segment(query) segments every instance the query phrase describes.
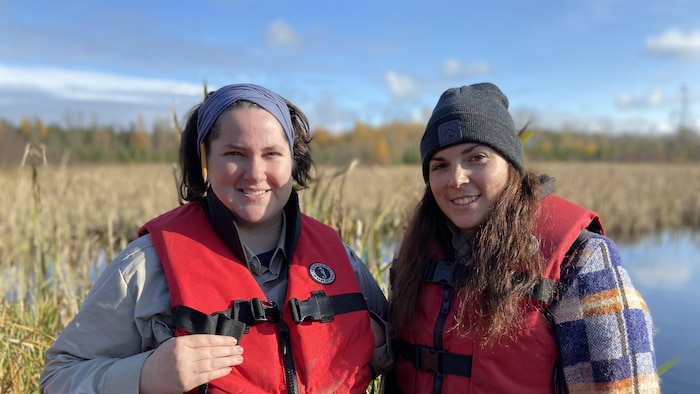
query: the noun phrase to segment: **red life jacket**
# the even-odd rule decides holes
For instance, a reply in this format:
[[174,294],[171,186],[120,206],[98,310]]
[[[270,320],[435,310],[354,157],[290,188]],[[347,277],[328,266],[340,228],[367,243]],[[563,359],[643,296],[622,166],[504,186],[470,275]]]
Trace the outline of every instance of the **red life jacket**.
[[[286,303],[278,308],[266,302],[266,297],[244,263],[240,261],[214,231],[199,202],[183,205],[153,220],[144,226],[151,236],[161,259],[167,279],[172,304],[175,312],[187,310],[190,322],[175,330],[176,335],[186,335],[184,328],[189,328],[191,333],[212,332],[210,326],[221,326],[233,322],[248,332],[238,339],[245,350],[244,362],[226,376],[208,383],[207,392],[278,393],[288,392],[311,393],[364,393],[372,378],[369,363],[374,345],[366,305],[342,242],[333,229],[305,215],[301,215],[302,228],[296,249],[289,264]],[[360,297],[365,309],[344,311],[341,307]],[[237,321],[234,313],[247,310],[249,320],[244,324]],[[281,318],[275,319],[270,312],[271,307]],[[228,330],[216,333],[232,335]]]
[[[515,333],[515,340],[510,337],[500,339],[495,345],[486,347],[481,344],[481,336],[447,329],[455,326],[456,302],[449,284],[434,283],[441,281],[428,278],[431,282],[424,282],[412,327],[400,333],[397,344],[396,383],[403,393],[545,393],[554,391],[554,374],[558,352],[552,326],[542,311],[551,300],[541,301],[539,307],[531,307],[525,318],[524,327]],[[560,266],[565,255],[581,231],[591,226],[603,231],[596,213],[551,194],[541,201],[541,216],[536,228],[542,254],[548,263],[543,276],[552,280],[546,283],[556,284],[560,277]],[[433,271],[433,278],[444,276],[445,268],[451,266],[444,264]]]

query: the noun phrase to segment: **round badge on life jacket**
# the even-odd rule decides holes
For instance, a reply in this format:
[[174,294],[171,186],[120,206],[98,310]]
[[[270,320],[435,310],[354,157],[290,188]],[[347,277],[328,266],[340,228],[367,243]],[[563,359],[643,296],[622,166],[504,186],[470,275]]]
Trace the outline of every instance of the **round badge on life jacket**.
[[314,262],[309,268],[309,273],[312,279],[318,283],[323,284],[330,284],[334,282],[336,277],[334,271],[327,265],[323,263],[319,262]]

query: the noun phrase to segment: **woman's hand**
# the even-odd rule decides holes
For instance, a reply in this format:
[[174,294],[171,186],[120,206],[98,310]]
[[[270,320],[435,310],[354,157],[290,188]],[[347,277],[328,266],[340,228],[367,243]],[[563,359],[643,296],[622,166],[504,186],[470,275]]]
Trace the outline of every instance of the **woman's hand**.
[[243,362],[243,348],[237,344],[237,340],[232,337],[217,335],[197,334],[175,337],[170,339],[161,344],[146,360],[141,371],[139,386],[140,392],[145,394],[166,393],[182,393],[187,392],[201,385],[231,373],[232,367],[239,365]]

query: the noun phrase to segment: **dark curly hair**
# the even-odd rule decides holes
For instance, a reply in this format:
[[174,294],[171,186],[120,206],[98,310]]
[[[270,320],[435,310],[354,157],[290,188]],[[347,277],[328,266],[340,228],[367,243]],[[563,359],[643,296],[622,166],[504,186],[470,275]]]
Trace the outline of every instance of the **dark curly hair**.
[[[197,134],[198,113],[202,103],[198,103],[189,113],[184,131],[182,132],[179,152],[180,162],[180,169],[179,194],[182,201],[191,201],[203,198],[206,194],[208,186],[205,182],[202,175],[201,161],[198,153]],[[311,139],[308,119],[302,111],[288,100],[284,99],[289,110],[294,130],[293,165],[292,175],[295,182],[295,189],[306,189],[312,179],[313,160],[311,156],[310,145]],[[263,108],[247,100],[239,100],[232,103],[222,114],[237,108]],[[204,141],[207,154],[208,154],[211,141],[219,136],[219,124],[217,120],[209,134]]]

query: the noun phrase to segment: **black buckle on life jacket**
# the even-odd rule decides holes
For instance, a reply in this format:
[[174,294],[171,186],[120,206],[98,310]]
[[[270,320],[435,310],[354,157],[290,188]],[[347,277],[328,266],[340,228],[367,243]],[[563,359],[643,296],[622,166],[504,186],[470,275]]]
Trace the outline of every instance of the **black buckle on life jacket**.
[[368,310],[364,295],[360,292],[337,294],[329,296],[322,290],[312,291],[309,299],[300,301],[298,298],[292,298],[288,302],[293,320],[298,324],[307,321],[329,322],[334,320],[335,315]]
[[424,274],[424,281],[444,285],[448,285],[452,284],[456,266],[458,265],[453,262],[444,260],[432,260],[426,267]]
[[467,377],[471,377],[472,361],[472,356],[448,352],[444,350],[440,350],[426,346],[411,344],[399,338],[393,343],[398,354],[412,365],[415,369],[427,372],[432,372],[439,376],[450,375],[457,375]]
[[546,304],[550,304],[555,298],[557,294],[559,282],[545,277],[540,277],[535,285],[528,295],[532,298],[536,300],[540,301]]
[[264,301],[259,298],[255,297],[250,300],[250,305],[252,317],[256,322],[275,322],[279,320],[279,311],[274,302],[270,301]]
[[312,291],[310,296],[307,300],[301,301],[297,298],[293,298],[288,301],[293,319],[297,324],[307,320],[312,321],[329,322],[334,320],[334,314],[330,299],[323,290]]
[[416,353],[414,357],[416,369],[424,371],[431,371],[441,376],[443,372],[443,360],[445,351],[437,350],[422,346],[417,346],[413,349]]

